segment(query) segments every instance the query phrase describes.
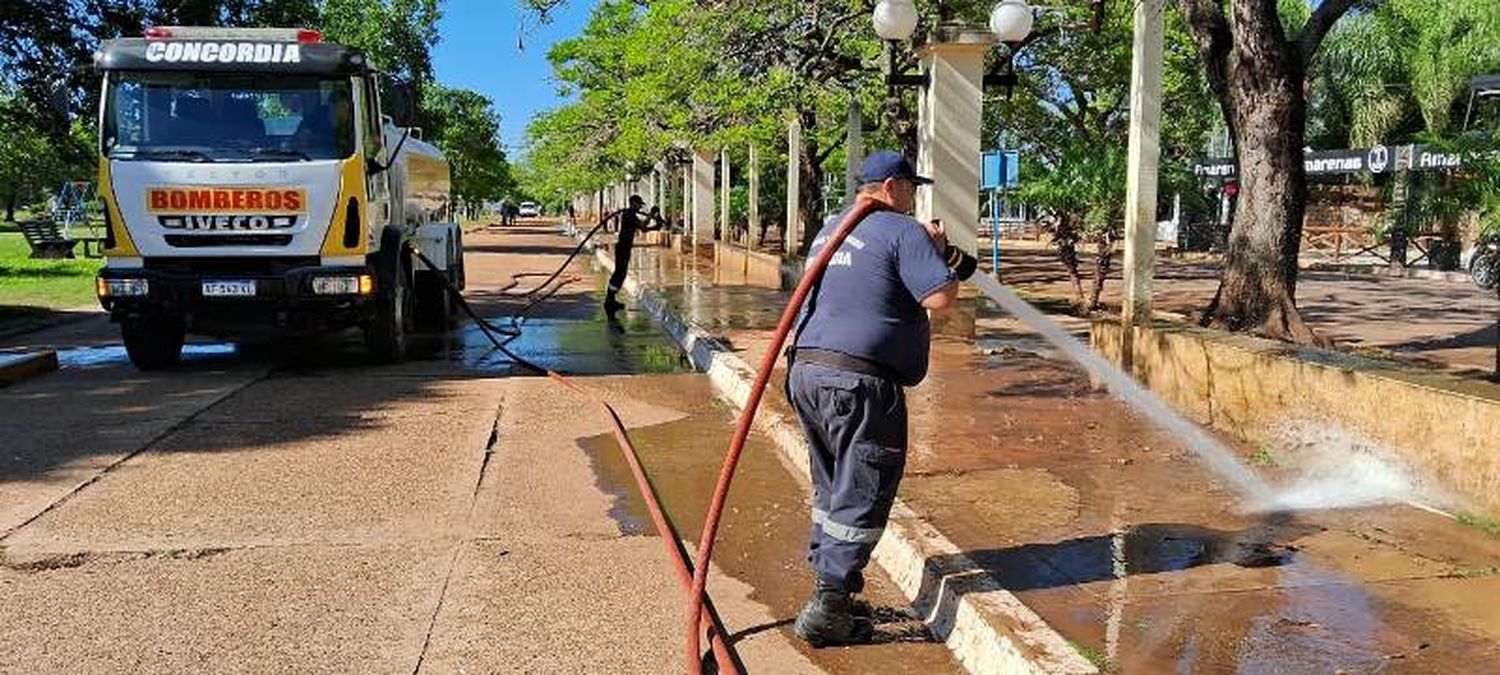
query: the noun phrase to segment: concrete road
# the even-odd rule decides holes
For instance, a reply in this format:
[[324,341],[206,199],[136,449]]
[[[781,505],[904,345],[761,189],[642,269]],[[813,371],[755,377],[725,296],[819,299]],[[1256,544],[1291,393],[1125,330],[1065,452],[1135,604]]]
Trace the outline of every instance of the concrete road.
[[[0,391],[0,673],[235,672],[475,673],[480,672],[673,672],[681,669],[682,593],[670,575],[660,540],[643,527],[633,489],[622,478],[604,421],[566,392],[539,378],[523,377],[472,328],[421,341],[418,358],[397,367],[361,366],[357,342],[343,337],[260,349],[200,342],[176,372],[142,375],[125,362],[111,327],[100,318],[10,340],[62,347],[62,371]],[[583,372],[588,386],[611,393],[629,427],[669,442],[649,460],[678,502],[675,512],[688,531],[729,423],[702,376],[690,373],[654,327],[635,315],[614,329],[597,316],[597,277],[580,262],[572,269],[580,278],[545,305],[516,349],[546,363]],[[726,522],[725,560],[710,588],[755,672],[943,672],[957,669],[942,646],[927,642],[919,627],[865,650],[806,650],[786,627],[809,583],[797,559],[806,524],[803,497],[780,466],[766,458],[736,494],[744,508]],[[470,235],[469,294],[486,317],[514,314],[537,279],[512,275],[553,270],[567,251],[567,241],[539,229]],[[897,605],[886,581],[874,581],[875,600]]]

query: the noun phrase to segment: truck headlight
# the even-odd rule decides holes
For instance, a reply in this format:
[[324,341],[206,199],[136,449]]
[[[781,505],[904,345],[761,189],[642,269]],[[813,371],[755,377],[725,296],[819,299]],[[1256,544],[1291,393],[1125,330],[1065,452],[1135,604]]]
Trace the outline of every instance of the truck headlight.
[[149,295],[149,280],[128,278],[122,279],[116,279],[96,278],[96,291],[99,297],[143,297]]
[[312,282],[313,293],[319,295],[370,295],[373,291],[373,277],[369,275],[350,275],[346,276],[325,276],[315,277]]

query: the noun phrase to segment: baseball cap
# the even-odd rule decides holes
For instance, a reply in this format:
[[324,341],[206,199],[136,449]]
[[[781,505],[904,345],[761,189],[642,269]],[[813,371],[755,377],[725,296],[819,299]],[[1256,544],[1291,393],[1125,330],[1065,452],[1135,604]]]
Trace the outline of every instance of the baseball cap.
[[887,179],[905,179],[919,185],[933,184],[931,179],[917,175],[910,162],[902,155],[893,151],[878,151],[868,156],[863,162],[861,172],[861,182],[866,183],[873,183],[883,181]]

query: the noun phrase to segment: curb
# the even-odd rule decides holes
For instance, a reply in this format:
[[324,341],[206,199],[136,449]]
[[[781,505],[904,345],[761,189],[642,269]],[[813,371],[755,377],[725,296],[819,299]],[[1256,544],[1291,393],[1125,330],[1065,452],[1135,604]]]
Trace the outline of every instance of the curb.
[[1423,268],[1411,267],[1392,273],[1387,265],[1359,264],[1343,264],[1319,262],[1311,262],[1300,266],[1302,270],[1329,273],[1341,273],[1347,276],[1363,278],[1401,278],[1417,280],[1435,281],[1465,285],[1473,284],[1468,273],[1460,271],[1445,271]]
[[[891,577],[933,633],[971,673],[1084,674],[1100,672],[1053,629],[965,555],[963,551],[897,497],[885,532],[872,557]],[[719,396],[742,410],[756,375],[752,367],[705,331],[670,311],[661,296],[644,288],[630,275],[623,286],[682,348],[695,368],[708,375]],[[809,489],[808,449],[799,424],[777,413],[762,410],[754,425],[770,439],[805,491]],[[612,273],[614,260],[595,247],[595,260]]]
[[0,354],[0,386],[5,386],[17,383],[47,373],[56,371],[60,365],[55,351],[47,350],[43,351]]

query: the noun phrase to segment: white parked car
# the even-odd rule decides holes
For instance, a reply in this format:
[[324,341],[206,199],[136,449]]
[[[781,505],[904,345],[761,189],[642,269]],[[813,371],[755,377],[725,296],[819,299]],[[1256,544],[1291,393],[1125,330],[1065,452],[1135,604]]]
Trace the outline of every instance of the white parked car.
[[518,217],[527,218],[535,218],[541,215],[539,205],[533,202],[523,202],[519,205],[517,213]]

